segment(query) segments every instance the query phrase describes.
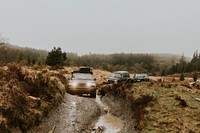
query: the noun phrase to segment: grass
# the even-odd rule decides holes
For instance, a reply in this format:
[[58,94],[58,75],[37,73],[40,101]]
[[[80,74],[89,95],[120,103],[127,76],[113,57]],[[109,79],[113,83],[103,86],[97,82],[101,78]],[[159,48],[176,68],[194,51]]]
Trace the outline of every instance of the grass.
[[39,70],[35,70],[31,68],[23,67],[14,64],[10,64],[10,65],[0,68],[0,126],[0,131],[7,133],[8,132],[14,132],[15,128],[19,129],[23,132],[25,132],[34,126],[39,124],[44,116],[45,117],[52,108],[60,103],[65,92],[65,87],[62,82],[64,82],[63,77],[58,73],[52,72],[48,70],[47,71]]
[[200,91],[196,90],[196,92],[195,93],[191,93],[191,91],[187,88],[180,86],[169,88],[160,87],[156,85],[151,87],[147,87],[146,85],[141,85],[138,89],[138,93],[145,93],[151,95],[157,99],[158,100],[154,103],[152,107],[147,108],[148,112],[144,121],[146,121],[147,125],[143,130],[146,131],[153,129],[157,131],[172,132],[200,132],[200,126],[199,124],[200,120],[200,116],[197,115],[200,114],[200,102],[194,100],[194,98],[199,97]]
[[[170,83],[166,83],[152,82],[154,83],[146,82],[141,82],[139,83],[134,83],[131,87],[126,85],[118,86],[108,87],[112,90],[107,89],[107,93],[115,94],[115,96],[122,98],[127,99],[127,102],[131,102],[133,112],[135,117],[136,123],[136,129],[140,132],[153,132],[151,133],[158,132],[196,132],[200,132],[200,102],[195,100],[195,98],[200,98],[200,90],[193,88],[188,88],[182,85],[182,82]],[[100,89],[106,90],[105,87]]]
[[[99,93],[104,94],[109,93],[119,98],[125,99],[131,103],[130,106],[133,112],[133,117],[136,122],[136,129],[140,132],[144,133],[149,132],[155,133],[159,132],[163,133],[168,132],[200,132],[200,102],[195,100],[195,98],[200,98],[200,84],[195,84],[193,87],[189,86],[187,82],[176,82],[178,81],[170,82],[163,82],[159,81],[145,82],[123,85],[100,85],[110,73],[98,70],[94,70],[94,74],[97,79],[100,88]],[[33,126],[39,124],[43,117],[45,117],[52,108],[60,103],[65,91],[65,87],[63,84],[67,82],[66,78],[62,76],[70,73],[71,68],[56,70],[51,70],[47,68],[29,68],[11,64],[4,67],[0,67],[0,131],[7,132],[12,131],[13,128],[18,128],[25,132]]]

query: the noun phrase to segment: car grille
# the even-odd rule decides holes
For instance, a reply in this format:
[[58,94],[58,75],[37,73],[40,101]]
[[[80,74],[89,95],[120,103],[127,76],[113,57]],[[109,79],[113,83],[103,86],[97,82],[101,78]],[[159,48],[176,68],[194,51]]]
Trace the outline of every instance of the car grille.
[[85,87],[87,85],[84,83],[79,83],[78,86],[81,87]]

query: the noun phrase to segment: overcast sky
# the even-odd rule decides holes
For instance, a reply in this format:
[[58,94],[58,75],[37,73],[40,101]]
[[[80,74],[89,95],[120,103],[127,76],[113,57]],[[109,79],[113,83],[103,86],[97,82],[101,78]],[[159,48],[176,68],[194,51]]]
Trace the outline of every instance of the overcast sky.
[[187,56],[192,56],[194,52],[200,48],[200,0],[0,0],[0,29],[1,37],[8,38],[8,42],[14,45],[39,49],[51,50],[54,47],[61,47],[62,50],[68,52],[74,52],[79,54],[94,53],[100,53],[104,54],[124,52],[127,53],[169,53],[180,54],[184,53]]

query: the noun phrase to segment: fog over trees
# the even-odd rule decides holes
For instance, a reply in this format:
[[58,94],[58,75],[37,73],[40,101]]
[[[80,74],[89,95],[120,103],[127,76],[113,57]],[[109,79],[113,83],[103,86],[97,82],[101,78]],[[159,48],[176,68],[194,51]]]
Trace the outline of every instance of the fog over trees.
[[[9,63],[18,63],[24,65],[44,65],[49,63],[47,62],[54,60],[61,61],[60,65],[65,66],[91,66],[91,67],[105,70],[109,71],[126,70],[132,73],[147,73],[151,75],[170,75],[176,73],[180,73],[178,74],[189,72],[200,72],[200,54],[198,51],[194,52],[192,59],[188,61],[184,55],[175,57],[166,55],[163,57],[153,54],[146,54],[126,53],[102,54],[87,54],[81,56],[75,53],[71,53],[63,52],[61,48],[54,48],[48,55],[48,51],[34,49],[32,48],[24,48],[11,45],[6,43],[1,40],[0,47],[0,64],[5,65]],[[62,60],[49,55],[53,51],[58,51],[58,53],[63,53],[60,55],[64,55]]]

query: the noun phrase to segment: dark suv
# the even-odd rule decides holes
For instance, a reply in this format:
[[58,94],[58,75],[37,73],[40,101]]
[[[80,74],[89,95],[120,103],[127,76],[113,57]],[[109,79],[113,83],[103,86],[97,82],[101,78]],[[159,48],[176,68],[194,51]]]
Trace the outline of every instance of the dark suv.
[[106,79],[107,83],[115,83],[130,82],[131,84],[132,80],[130,77],[129,73],[126,71],[117,71],[115,72],[114,72],[112,76]]
[[140,74],[135,74],[133,78],[134,82],[147,81],[149,81],[149,76],[147,74],[143,73],[138,73]]
[[71,77],[71,78],[68,83],[67,88],[67,92],[71,94],[78,95],[86,94],[90,94],[90,98],[91,97],[95,98],[96,96],[96,84],[93,77],[93,73],[91,68],[89,67],[79,67],[78,69],[72,72]]

